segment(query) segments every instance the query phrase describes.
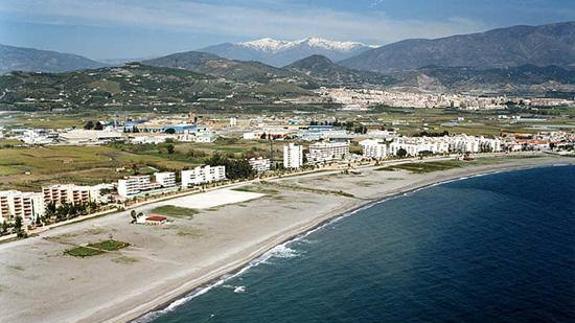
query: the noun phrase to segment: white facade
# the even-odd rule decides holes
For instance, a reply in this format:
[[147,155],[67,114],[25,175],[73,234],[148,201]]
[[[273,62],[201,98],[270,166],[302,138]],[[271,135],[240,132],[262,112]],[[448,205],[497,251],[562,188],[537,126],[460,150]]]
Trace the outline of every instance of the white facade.
[[261,157],[257,158],[252,158],[248,160],[249,163],[253,170],[259,173],[265,172],[270,170],[271,168],[271,163],[270,159],[266,159]]
[[85,204],[95,200],[99,192],[94,192],[91,186],[81,186],[73,184],[58,184],[42,188],[42,194],[45,205],[53,203],[57,206],[64,204],[75,204],[73,205]]
[[117,186],[118,193],[121,197],[126,198],[132,197],[142,192],[160,188],[160,184],[151,181],[151,177],[148,175],[142,175],[138,176],[131,176],[125,179],[118,180],[118,188]]
[[157,183],[163,187],[171,187],[176,186],[176,176],[174,172],[159,172],[154,174],[156,182]]
[[290,142],[288,145],[284,145],[283,150],[283,162],[284,168],[289,169],[299,169],[303,164],[303,146],[294,144]]
[[42,216],[45,214],[45,210],[42,193],[22,192],[14,190],[10,190],[8,191],[0,191],[0,224],[5,221],[9,223],[14,221],[17,216],[21,217],[25,225],[31,224],[35,222],[38,216]]
[[214,166],[207,165],[203,166],[199,166],[191,170],[182,170],[181,175],[181,184],[184,189],[196,185],[226,180],[225,170],[225,166]]
[[382,159],[388,157],[388,151],[387,146],[384,142],[376,140],[370,139],[366,139],[358,143],[362,146],[363,154],[364,158],[369,158]]
[[341,160],[346,158],[349,154],[349,144],[346,142],[320,142],[309,145],[308,162],[312,163],[317,162],[322,162],[334,160]]

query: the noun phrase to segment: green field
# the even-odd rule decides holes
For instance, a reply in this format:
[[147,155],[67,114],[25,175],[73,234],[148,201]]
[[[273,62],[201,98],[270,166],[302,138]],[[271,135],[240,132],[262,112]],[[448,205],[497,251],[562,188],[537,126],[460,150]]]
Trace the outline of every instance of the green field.
[[71,256],[83,258],[102,254],[107,252],[116,251],[128,247],[130,244],[126,242],[111,239],[95,243],[91,243],[85,246],[80,246],[70,249],[66,250],[64,253]]
[[391,166],[382,167],[377,169],[379,171],[385,171],[404,170],[420,174],[446,170],[450,169],[464,166],[466,162],[460,161],[442,161],[438,162],[432,162],[410,163],[402,164]]
[[195,165],[191,163],[173,160],[167,156],[139,154],[125,152],[113,147],[105,146],[48,146],[46,147],[30,147],[0,148],[0,189],[21,189],[25,190],[38,189],[43,185],[68,182],[88,185],[112,181],[134,173],[134,169],[141,169],[147,166],[162,170],[178,170]]
[[199,213],[199,211],[190,208],[186,208],[169,205],[157,207],[150,212],[168,217],[187,219],[192,219],[195,214]]

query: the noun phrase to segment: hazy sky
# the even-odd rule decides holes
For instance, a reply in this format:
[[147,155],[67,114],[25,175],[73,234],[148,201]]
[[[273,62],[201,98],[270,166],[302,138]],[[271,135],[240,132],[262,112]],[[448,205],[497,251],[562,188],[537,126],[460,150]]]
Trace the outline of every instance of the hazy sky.
[[247,1],[231,0],[0,0],[0,44],[48,49],[79,54],[97,59],[108,58],[140,58],[199,48],[218,43],[242,41],[265,37],[284,39],[298,39],[315,36],[338,40],[351,40],[374,44],[383,44],[408,38],[433,38],[519,24],[533,25],[575,20],[575,0],[291,0],[251,0]]

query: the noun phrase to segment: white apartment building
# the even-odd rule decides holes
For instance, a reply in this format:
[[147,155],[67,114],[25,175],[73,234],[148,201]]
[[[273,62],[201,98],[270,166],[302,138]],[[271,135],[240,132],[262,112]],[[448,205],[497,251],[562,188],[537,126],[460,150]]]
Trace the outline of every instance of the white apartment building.
[[328,161],[335,160],[341,160],[346,158],[349,154],[349,143],[345,142],[320,142],[309,145],[308,163],[315,163]]
[[253,170],[257,172],[258,173],[262,173],[270,170],[271,168],[271,163],[270,159],[260,157],[258,158],[252,158],[248,160],[249,163]]
[[138,176],[131,176],[127,178],[118,180],[118,188],[117,186],[118,193],[121,197],[126,198],[132,197],[142,192],[160,188],[161,186],[159,183],[151,181],[151,175],[140,175]]
[[22,192],[14,190],[7,191],[0,191],[0,223],[7,222],[14,222],[15,218],[19,216],[23,219],[23,223],[26,225],[34,223],[38,216],[43,216],[45,213],[45,209],[42,194],[40,193],[26,192]]
[[58,206],[65,204],[75,204],[73,205],[85,204],[95,200],[99,194],[99,190],[96,192],[93,187],[87,186],[80,186],[73,184],[57,184],[42,188],[42,193],[44,204],[47,205],[54,202]]
[[176,186],[176,174],[173,172],[159,172],[154,174],[156,183],[157,183],[163,187],[171,187]]
[[370,139],[366,139],[358,143],[362,146],[363,157],[368,158],[382,159],[387,157],[389,153],[388,148],[385,142],[377,140]]
[[196,185],[226,180],[225,170],[225,166],[214,166],[207,165],[203,166],[199,166],[191,170],[182,170],[181,175],[181,184],[183,189]]
[[299,169],[303,164],[303,146],[294,144],[290,142],[288,145],[284,145],[283,150],[283,164],[284,168],[289,169]]

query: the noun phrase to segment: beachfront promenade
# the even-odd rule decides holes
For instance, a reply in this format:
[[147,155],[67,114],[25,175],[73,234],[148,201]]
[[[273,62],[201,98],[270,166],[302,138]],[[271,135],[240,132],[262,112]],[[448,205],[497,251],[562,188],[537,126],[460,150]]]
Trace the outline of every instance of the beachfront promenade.
[[[357,172],[345,174],[339,169],[315,171],[295,176],[237,183],[193,194],[195,200],[211,199],[242,186],[250,188],[249,192],[236,193],[258,193],[257,197],[217,206],[212,203],[189,219],[177,219],[165,226],[143,226],[130,224],[129,210],[50,229],[33,237],[0,245],[0,283],[3,287],[0,307],[15,309],[3,317],[10,321],[41,321],[50,322],[73,321],[128,321],[195,288],[236,270],[276,245],[348,211],[377,200],[438,182],[481,173],[544,165],[574,163],[573,158],[549,157],[535,158],[507,158],[494,163],[487,163],[422,174],[414,174],[403,170],[387,171],[375,170],[381,167],[410,162],[405,160],[358,167]],[[70,247],[111,238],[131,243],[128,248],[88,258],[77,258],[64,255],[63,251]],[[167,200],[138,205],[138,210],[146,211],[162,203],[169,203],[174,197]],[[103,276],[102,271],[115,274]]]

